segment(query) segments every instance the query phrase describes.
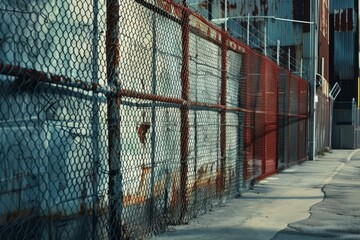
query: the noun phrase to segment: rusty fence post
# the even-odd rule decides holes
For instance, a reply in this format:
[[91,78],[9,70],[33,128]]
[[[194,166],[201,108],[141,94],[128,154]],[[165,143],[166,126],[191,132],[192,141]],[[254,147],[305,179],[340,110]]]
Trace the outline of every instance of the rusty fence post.
[[251,155],[250,152],[252,150],[251,145],[251,138],[248,136],[251,134],[252,130],[250,126],[251,124],[251,116],[249,104],[250,102],[249,96],[250,86],[249,74],[250,60],[250,53],[248,49],[245,54],[245,85],[245,89],[244,93],[245,95],[243,98],[244,104],[243,102],[244,107],[248,110],[245,114],[245,119],[244,134],[243,138],[244,144],[244,158],[243,167],[244,185],[242,186],[246,187],[246,183],[249,177],[248,169],[249,167],[249,159]]
[[107,82],[110,87],[116,90],[117,94],[110,94],[107,96],[108,138],[108,147],[109,180],[109,239],[115,240],[116,239],[120,239],[122,235],[122,221],[121,217],[123,205],[122,181],[120,156],[121,152],[120,146],[120,93],[119,64],[119,33],[120,29],[119,22],[119,14],[120,8],[118,0],[107,0],[106,3],[107,30],[106,35],[106,48],[107,70]]
[[227,35],[224,31],[222,35],[221,56],[221,94],[220,105],[225,106],[225,108],[221,109],[220,114],[220,158],[221,156],[220,165],[220,180],[218,188],[219,196],[221,198],[223,197],[225,189],[226,167],[226,96],[227,74]]
[[186,7],[186,1],[184,0],[183,3],[184,3],[182,23],[182,53],[181,83],[182,87],[182,98],[184,102],[181,108],[181,140],[180,147],[181,151],[180,168],[180,187],[181,203],[180,218],[180,222],[184,222],[185,218],[188,208],[187,183],[188,177],[188,161],[189,127],[189,107],[188,103],[189,99],[189,34],[190,30],[189,17],[189,11]]

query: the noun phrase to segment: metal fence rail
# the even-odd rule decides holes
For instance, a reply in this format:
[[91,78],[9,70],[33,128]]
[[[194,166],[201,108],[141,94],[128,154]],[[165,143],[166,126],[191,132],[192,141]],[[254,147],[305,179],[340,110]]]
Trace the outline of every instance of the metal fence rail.
[[165,0],[34,1],[24,2],[0,0],[0,239],[139,239],[164,230],[167,225],[185,222],[247,189],[253,181],[274,173],[280,168],[306,159],[307,146],[308,96],[308,83],[255,52],[185,7]]

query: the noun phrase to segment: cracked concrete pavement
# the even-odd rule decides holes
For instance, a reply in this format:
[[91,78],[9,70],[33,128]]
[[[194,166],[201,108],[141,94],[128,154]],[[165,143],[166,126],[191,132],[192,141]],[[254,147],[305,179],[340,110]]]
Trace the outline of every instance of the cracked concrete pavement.
[[286,170],[279,174],[268,178],[255,185],[253,190],[244,193],[241,198],[229,200],[226,204],[192,220],[186,225],[171,227],[169,231],[151,238],[157,240],[165,240],[169,239],[178,240],[202,239],[206,240],[217,239],[242,239],[261,240],[272,239],[276,240],[291,239],[360,239],[360,197],[360,152],[351,150],[335,150],[321,157],[317,157],[315,161],[309,161]]

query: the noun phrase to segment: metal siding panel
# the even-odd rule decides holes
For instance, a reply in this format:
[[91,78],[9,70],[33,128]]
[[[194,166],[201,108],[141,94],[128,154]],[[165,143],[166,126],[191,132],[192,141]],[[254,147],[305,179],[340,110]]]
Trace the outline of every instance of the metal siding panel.
[[334,10],[348,8],[353,8],[357,7],[355,5],[355,1],[351,0],[345,0],[347,1],[341,0],[329,0],[331,1],[330,8],[330,13],[334,13]]
[[[229,1],[229,5],[236,6],[229,10],[229,17],[234,16],[245,16],[249,13],[253,16],[274,16],[282,18],[288,18],[293,19],[294,11],[293,0],[267,0],[245,1],[236,4],[235,0],[232,2]],[[290,45],[297,45],[302,43],[302,24],[297,24],[289,22],[279,21],[274,22],[270,20],[265,20],[267,23],[267,34],[269,39],[273,39],[275,41],[268,41],[268,46],[276,46],[276,41],[278,38],[283,46]],[[230,20],[228,25],[237,37],[244,38],[243,41],[245,41],[246,33],[246,18]],[[257,34],[258,31],[263,32],[264,24],[264,19],[252,19],[251,21],[252,27],[257,28],[257,31],[251,31],[252,34]],[[258,42],[255,38],[263,39],[263,35],[253,36],[250,42],[256,43],[260,47],[262,42]],[[283,34],[285,32],[288,34]]]
[[334,32],[334,56],[335,78],[344,79],[352,79],[354,76],[354,64],[355,54],[357,55],[355,44],[355,36],[354,32]]

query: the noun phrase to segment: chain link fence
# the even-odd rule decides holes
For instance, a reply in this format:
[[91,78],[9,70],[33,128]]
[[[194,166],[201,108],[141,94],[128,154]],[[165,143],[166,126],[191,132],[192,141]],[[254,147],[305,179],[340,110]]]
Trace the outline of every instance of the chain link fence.
[[166,229],[166,225],[182,223],[245,191],[253,182],[293,163],[305,160],[307,151],[308,83],[252,50],[183,6],[163,0],[33,1],[20,1],[0,0],[0,233],[1,239],[143,239]]
[[331,128],[330,123],[330,118],[332,115],[331,110],[332,112],[332,103],[333,105],[331,98],[328,97],[323,94],[321,90],[317,90],[317,96],[318,101],[316,104],[316,111],[315,126],[316,154],[322,154],[325,149],[330,147],[330,134],[329,129]]

